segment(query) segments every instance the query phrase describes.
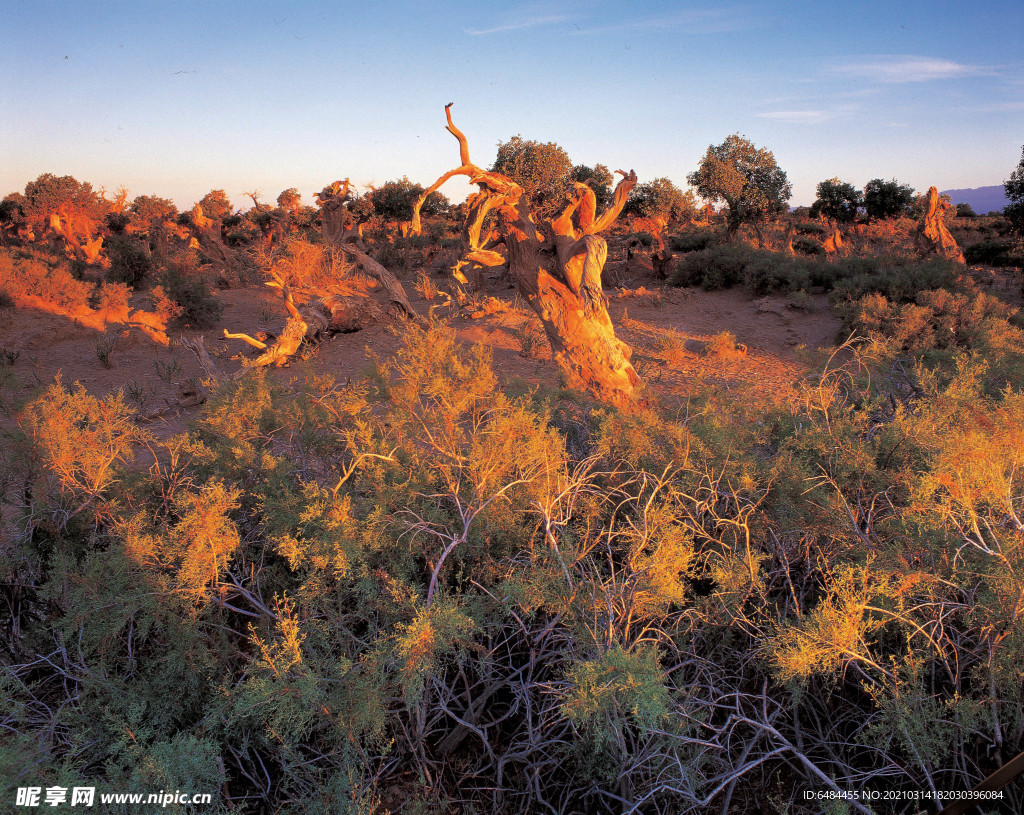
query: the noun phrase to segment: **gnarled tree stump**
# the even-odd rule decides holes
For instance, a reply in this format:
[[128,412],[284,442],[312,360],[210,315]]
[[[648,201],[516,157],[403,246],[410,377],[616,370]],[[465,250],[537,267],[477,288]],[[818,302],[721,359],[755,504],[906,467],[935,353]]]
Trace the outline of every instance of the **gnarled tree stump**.
[[940,200],[937,188],[932,185],[927,194],[926,210],[915,234],[915,243],[921,256],[937,255],[965,264],[964,257],[944,221],[945,214],[952,206],[949,202]]
[[222,224],[220,220],[207,217],[198,201],[190,213],[189,231],[191,235],[190,246],[194,248],[216,268],[223,282],[229,286],[237,286],[240,281],[240,270],[242,262],[237,253],[226,245],[222,232]]
[[[465,250],[462,262],[487,267],[508,263],[509,273],[521,295],[540,317],[557,363],[570,387],[585,389],[604,402],[625,407],[637,404],[642,382],[630,362],[631,350],[614,335],[601,278],[607,255],[607,242],[599,235],[615,222],[637,180],[635,172],[617,171],[624,177],[616,187],[612,205],[597,217],[595,192],[586,184],[574,184],[567,206],[555,217],[538,226],[521,187],[502,174],[484,171],[470,161],[467,138],[451,121],[450,105],[446,106],[447,130],[460,142],[460,166],[444,174],[417,201],[412,222],[415,230],[419,223],[419,208],[426,196],[455,175],[466,175],[480,190],[470,198],[464,235]],[[504,245],[505,253],[497,252],[495,239],[484,241],[481,234],[485,217],[492,211],[497,215],[500,243]]]

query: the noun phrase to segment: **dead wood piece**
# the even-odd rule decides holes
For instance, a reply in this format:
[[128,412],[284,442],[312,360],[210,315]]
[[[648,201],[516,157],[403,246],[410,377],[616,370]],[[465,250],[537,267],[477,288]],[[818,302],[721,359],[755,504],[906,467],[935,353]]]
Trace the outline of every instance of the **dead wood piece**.
[[264,352],[260,355],[244,364],[254,367],[273,366],[279,367],[287,364],[305,341],[314,339],[325,330],[329,320],[318,308],[319,300],[307,305],[300,311],[295,304],[288,286],[276,280],[267,284],[281,289],[289,317],[283,329],[272,344],[268,345],[244,333],[233,333],[223,330],[226,339],[239,339]]
[[511,310],[511,306],[508,302],[492,297],[488,297],[478,306],[473,308],[466,316],[470,319],[481,319],[490,316],[507,312]]
[[414,319],[419,319],[419,315],[410,303],[402,285],[395,276],[379,263],[364,252],[350,244],[345,244],[340,247],[354,257],[358,269],[371,275],[379,282],[388,294],[392,302],[398,305],[406,315]]
[[288,285],[277,279],[266,284],[281,289],[285,305],[289,316],[282,330],[275,336],[267,332],[266,337],[271,343],[264,342],[245,333],[224,331],[224,338],[241,340],[264,353],[244,363],[246,367],[283,366],[288,364],[304,343],[316,342],[332,333],[351,333],[383,321],[388,316],[384,308],[372,298],[337,293],[310,300],[301,306],[296,306]]
[[658,291],[650,291],[645,286],[641,286],[635,289],[630,289],[622,288],[616,295],[616,299],[626,299],[658,305],[662,304],[662,294]]
[[421,209],[428,196],[441,187],[445,182],[458,175],[466,175],[472,178],[483,175],[484,171],[470,161],[468,146],[468,142],[464,134],[453,123],[450,112],[453,103],[448,103],[445,107],[447,122],[446,129],[458,140],[460,148],[460,166],[446,173],[420,194],[413,206],[413,214],[409,224],[408,235],[417,236],[421,234]]
[[93,265],[104,260],[101,256],[103,241],[101,234],[94,238],[90,238],[91,233],[98,230],[98,225],[91,219],[69,210],[65,207],[61,207],[57,212],[51,213],[49,223],[52,230],[65,241],[65,249],[69,256]]
[[215,384],[222,382],[229,378],[219,370],[217,366],[210,357],[205,345],[204,336],[200,335],[194,338],[190,338],[183,336],[180,337],[180,344],[194,353],[197,358],[206,376],[207,380]]
[[389,316],[383,307],[373,299],[365,297],[354,297],[342,295],[330,295],[322,300],[321,304],[330,315],[328,330],[333,333],[352,333],[387,320]]

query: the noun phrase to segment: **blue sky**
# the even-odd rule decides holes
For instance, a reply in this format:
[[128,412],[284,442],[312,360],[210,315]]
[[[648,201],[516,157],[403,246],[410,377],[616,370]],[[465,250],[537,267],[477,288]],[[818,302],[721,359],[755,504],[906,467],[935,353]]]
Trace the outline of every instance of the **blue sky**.
[[[224,188],[238,208],[249,206],[242,192],[258,188],[269,202],[286,187],[298,187],[307,204],[326,183],[349,176],[358,186],[404,176],[427,185],[458,162],[457,144],[443,128],[445,102],[455,102],[454,120],[468,135],[473,160],[484,167],[493,161],[496,143],[515,135],[562,144],[574,162],[637,170],[641,181],[665,175],[682,187],[707,147],[736,132],[771,150],[794,185],[793,205],[811,203],[816,182],[836,176],[861,188],[871,178],[898,178],[921,191],[1000,184],[1018,164],[1024,142],[1024,2],[907,2],[617,3],[229,2],[52,2],[0,0],[0,195],[19,190],[41,173],[70,174],[95,186],[173,198],[182,209],[213,188]],[[461,200],[469,188],[458,179],[443,189],[454,200]]]

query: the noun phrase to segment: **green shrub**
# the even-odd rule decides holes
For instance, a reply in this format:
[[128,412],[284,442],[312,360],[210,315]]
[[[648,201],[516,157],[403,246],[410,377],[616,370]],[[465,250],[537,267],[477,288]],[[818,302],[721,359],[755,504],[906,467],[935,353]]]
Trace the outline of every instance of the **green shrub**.
[[[754,811],[761,802],[802,815],[818,811],[799,799],[804,770],[791,764],[785,743],[794,744],[836,789],[917,791],[926,771],[940,788],[967,789],[1024,746],[1022,497],[1024,398],[1017,387],[991,387],[993,367],[1024,360],[1024,343],[1006,304],[965,288],[917,292],[909,301],[870,292],[856,300],[858,327],[872,342],[847,347],[801,384],[793,403],[766,411],[725,388],[697,387],[683,403],[626,413],[519,386],[519,397],[502,392],[487,349],[466,346],[444,326],[403,325],[400,347],[364,378],[341,386],[319,371],[286,383],[262,369],[218,386],[182,436],[154,438],[140,430],[123,398],[53,386],[18,412],[19,432],[0,429],[0,492],[4,496],[3,597],[0,771],[24,783],[211,791],[215,815],[260,808],[285,813],[374,812],[416,806],[493,812],[621,810],[625,802],[658,812]],[[747,251],[737,281],[820,279],[836,266]],[[846,267],[877,281],[879,271],[864,261]],[[1010,785],[1006,811],[1021,811],[1021,793]]]
[[809,255],[819,255],[823,253],[824,249],[820,241],[800,235],[793,238],[793,247],[795,251]]
[[670,238],[669,243],[671,250],[679,252],[693,252],[703,250],[718,240],[718,235],[715,229],[710,227],[692,227],[687,229],[681,234]]
[[796,291],[814,286],[831,285],[834,273],[828,265],[769,251],[742,246],[723,244],[687,254],[677,264],[671,282],[675,286],[699,286],[711,290],[742,285],[750,296],[759,296],[776,291]]
[[187,275],[173,267],[167,269],[161,277],[160,286],[164,293],[181,308],[180,319],[188,325],[199,328],[214,326],[219,320],[224,309],[218,298],[214,296],[205,279],[198,275]]
[[1015,246],[1013,241],[1005,239],[985,240],[964,246],[963,252],[966,262],[973,264],[982,264],[1000,267],[1019,265],[1024,264],[1024,257],[1014,252]]
[[110,266],[106,273],[106,279],[111,282],[125,284],[137,289],[144,281],[152,266],[148,252],[141,242],[126,237],[117,237],[108,242],[107,247]]

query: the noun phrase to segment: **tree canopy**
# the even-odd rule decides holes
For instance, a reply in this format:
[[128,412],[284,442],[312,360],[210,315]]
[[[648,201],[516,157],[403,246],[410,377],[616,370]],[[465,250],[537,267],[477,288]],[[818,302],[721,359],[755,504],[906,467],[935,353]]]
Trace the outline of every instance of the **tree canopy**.
[[697,170],[686,178],[701,197],[711,202],[724,201],[728,207],[728,223],[730,233],[734,234],[741,224],[762,222],[783,211],[792,193],[792,187],[785,172],[778,166],[771,151],[757,147],[744,137],[733,133],[722,144],[709,146]]
[[663,217],[667,222],[688,219],[696,213],[696,203],[694,193],[689,190],[683,192],[668,178],[662,177],[636,186],[633,190],[624,208],[624,213],[644,217]]
[[156,196],[141,195],[136,197],[132,203],[130,209],[132,217],[144,226],[154,221],[172,219],[176,217],[178,213],[177,207],[171,200]]
[[297,211],[301,206],[301,196],[298,190],[294,187],[285,190],[280,193],[276,200],[279,207],[288,211],[293,212]]
[[569,177],[570,182],[584,183],[591,187],[594,191],[598,208],[603,210],[612,202],[612,189],[614,181],[613,175],[607,166],[599,163],[591,167],[582,164],[574,166]]
[[109,206],[88,182],[80,182],[71,176],[58,177],[50,173],[45,173],[26,185],[24,196],[19,202],[24,216],[31,222],[38,223],[62,209],[88,218],[97,222],[101,221]]
[[864,190],[864,203],[868,216],[873,219],[882,219],[902,216],[908,214],[910,206],[914,198],[914,190],[911,186],[901,183],[895,179],[887,181],[880,179],[873,179],[866,184]]
[[858,208],[863,205],[863,194],[850,183],[841,181],[837,177],[821,182],[816,186],[817,198],[811,207],[810,214],[814,217],[822,216],[842,222],[852,222],[856,217]]
[[519,134],[504,142],[499,142],[496,160],[489,170],[503,175],[522,187],[528,198],[539,203],[551,203],[560,200],[573,175],[575,168],[566,151],[556,143],[551,142],[545,143],[524,139]]
[[1003,185],[1010,202],[1002,212],[1010,224],[1012,230],[1019,236],[1024,238],[1024,148],[1022,148],[1022,157],[1017,167]]
[[204,214],[210,218],[222,220],[230,216],[233,212],[233,207],[225,191],[221,189],[214,189],[205,195],[199,202]]
[[[374,190],[370,195],[375,213],[386,219],[405,221],[412,219],[414,203],[426,188],[409,180],[404,175],[401,179],[389,181]],[[449,206],[449,201],[442,193],[435,191],[426,198],[421,209],[423,215],[437,215],[445,213]]]

